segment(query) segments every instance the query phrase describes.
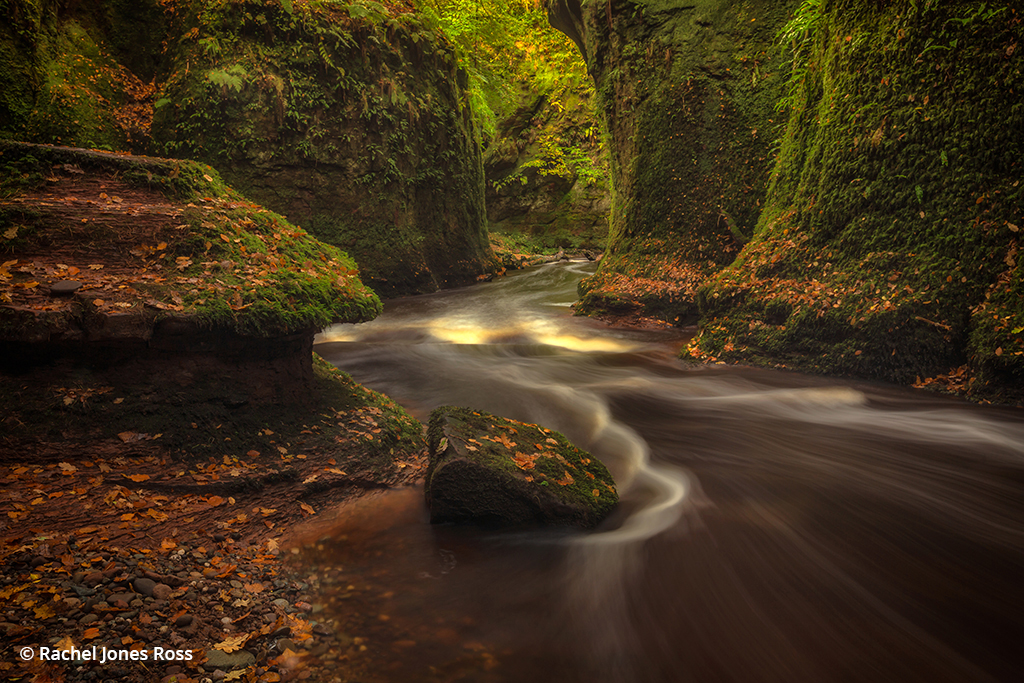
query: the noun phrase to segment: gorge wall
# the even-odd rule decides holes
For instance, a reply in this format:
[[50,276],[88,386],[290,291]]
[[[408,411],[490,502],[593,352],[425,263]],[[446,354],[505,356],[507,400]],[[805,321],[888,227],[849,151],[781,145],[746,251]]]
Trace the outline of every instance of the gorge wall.
[[773,109],[784,84],[781,60],[770,50],[777,31],[789,15],[793,2],[705,0],[701,2],[625,1],[581,4],[570,0],[548,2],[550,20],[580,45],[594,80],[609,140],[613,203],[607,252],[600,271],[582,286],[581,311],[619,313],[638,311],[682,323],[697,319],[696,289],[712,274],[735,258],[745,240],[752,235],[765,195],[773,139],[780,122]]
[[[909,383],[935,376],[954,377],[975,396],[1019,401],[1024,369],[1024,288],[1018,256],[1020,226],[1024,220],[1021,183],[1024,107],[1021,103],[1022,12],[1007,3],[925,1],[807,0],[771,8],[759,3],[696,3],[674,10],[666,2],[552,6],[553,22],[577,33],[585,45],[615,143],[612,257],[586,288],[585,311],[614,310],[615,305],[643,306],[644,312],[680,322],[699,318],[701,328],[689,352],[700,358],[750,362]],[[678,18],[704,14],[709,36],[727,27],[747,27],[750,37],[695,42],[689,58],[694,70],[686,88],[721,83],[700,119],[686,89],[673,102],[657,94],[679,80],[665,65],[660,75],[651,75],[657,51],[686,37]],[[658,276],[642,264],[662,264],[677,257],[685,268]],[[661,178],[669,196],[649,199],[651,177]],[[754,67],[747,56],[752,46],[764,47],[764,60]],[[737,87],[760,72],[767,75],[756,90]],[[678,121],[649,140],[655,120]],[[704,166],[721,169],[719,175],[701,175]],[[705,148],[736,151],[710,156]],[[716,184],[717,177],[744,180]]]

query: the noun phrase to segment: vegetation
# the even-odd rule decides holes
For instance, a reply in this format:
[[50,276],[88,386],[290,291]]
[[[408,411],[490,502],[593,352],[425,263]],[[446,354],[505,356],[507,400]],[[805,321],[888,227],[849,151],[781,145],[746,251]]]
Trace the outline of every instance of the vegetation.
[[1012,132],[1024,127],[1024,113],[1016,94],[1023,86],[1020,57],[1023,18],[1017,9],[998,3],[891,3],[884,6],[852,0],[827,5],[806,1],[781,35],[797,61],[788,86],[788,125],[769,189],[767,205],[752,240],[732,267],[726,269],[701,291],[702,330],[691,351],[702,357],[753,360],[821,372],[879,377],[905,383],[920,382],[962,366],[975,374],[974,394],[998,396],[1024,379],[1024,313],[1018,252],[1021,199],[1021,139]]
[[435,19],[455,46],[461,67],[468,75],[470,102],[484,149],[488,215],[491,230],[561,246],[602,244],[607,233],[607,156],[594,104],[594,87],[576,45],[549,25],[545,5],[535,0],[485,0],[478,2],[435,0],[418,0],[422,11]]

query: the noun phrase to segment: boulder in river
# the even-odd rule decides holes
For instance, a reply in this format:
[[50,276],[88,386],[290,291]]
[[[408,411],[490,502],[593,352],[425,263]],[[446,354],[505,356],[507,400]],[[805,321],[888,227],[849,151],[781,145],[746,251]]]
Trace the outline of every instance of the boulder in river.
[[600,461],[574,446],[562,435],[546,428],[460,407],[444,406],[432,411],[428,432],[430,460],[426,480],[426,498],[433,523],[473,522],[491,526],[520,526],[553,525],[589,528],[600,522],[616,504],[618,496],[611,474]]

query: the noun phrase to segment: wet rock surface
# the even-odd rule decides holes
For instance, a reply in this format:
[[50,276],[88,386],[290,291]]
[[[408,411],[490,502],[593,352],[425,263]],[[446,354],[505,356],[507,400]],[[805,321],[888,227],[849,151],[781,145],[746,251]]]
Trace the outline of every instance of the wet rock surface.
[[590,528],[600,522],[613,508],[618,498],[612,477],[604,465],[573,445],[562,435],[549,429],[463,408],[444,406],[432,412],[428,433],[430,456],[425,492],[432,523],[469,522],[492,526],[508,527],[550,525]]

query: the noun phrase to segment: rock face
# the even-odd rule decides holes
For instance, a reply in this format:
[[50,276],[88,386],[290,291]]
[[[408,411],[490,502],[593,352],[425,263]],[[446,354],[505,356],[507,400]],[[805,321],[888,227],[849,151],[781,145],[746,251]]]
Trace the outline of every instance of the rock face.
[[1014,3],[875,2],[868,0],[781,2],[705,0],[685,4],[653,0],[600,3],[547,0],[552,24],[583,45],[612,144],[613,215],[608,252],[597,275],[581,284],[582,312],[642,313],[682,324],[700,321],[701,331],[690,351],[694,356],[792,367],[814,372],[871,377],[904,383],[932,381],[1004,401],[1024,399],[1024,272],[1019,257],[1022,196],[1024,111],[1019,102],[1024,19]]
[[484,155],[488,223],[491,233],[524,233],[544,248],[603,249],[607,237],[610,202],[606,157],[599,143],[598,126],[594,118],[593,92],[582,86],[567,87],[549,94],[527,93],[516,110],[498,125],[498,137],[488,147]]
[[494,267],[487,238],[481,154],[465,93],[466,76],[458,70],[454,49],[436,29],[407,7],[369,2],[352,4],[244,3],[249,11],[197,0],[175,15],[173,33],[186,37],[176,42],[168,67],[170,74],[157,97],[152,136],[165,154],[203,160],[216,166],[233,186],[329,243],[345,249],[359,262],[365,281],[383,296],[412,294],[471,283]]
[[583,528],[593,527],[611,511],[618,499],[613,480],[603,464],[573,446],[560,434],[547,429],[464,408],[445,406],[432,412],[428,430],[430,461],[426,481],[426,496],[432,523],[469,522],[494,526],[556,525]]
[[595,83],[610,145],[612,209],[608,247],[600,271],[581,285],[581,312],[622,314],[643,308],[643,313],[682,323],[697,320],[696,291],[706,278],[731,262],[753,232],[764,202],[773,141],[778,136],[782,119],[773,111],[785,81],[783,65],[772,45],[777,31],[797,3],[792,0],[704,0],[684,3],[649,0],[580,3],[574,0],[548,0],[550,23],[581,45]]
[[1024,17],[1012,3],[973,4],[846,1],[806,6],[802,11],[788,104],[788,123],[765,209],[754,237],[735,266],[714,279],[702,294],[702,329],[693,353],[787,365],[811,371],[875,377],[909,384],[938,374],[944,384],[958,378],[976,396],[1011,401],[1024,399],[1024,271],[1019,253],[1024,216],[1024,110],[1021,106]]

